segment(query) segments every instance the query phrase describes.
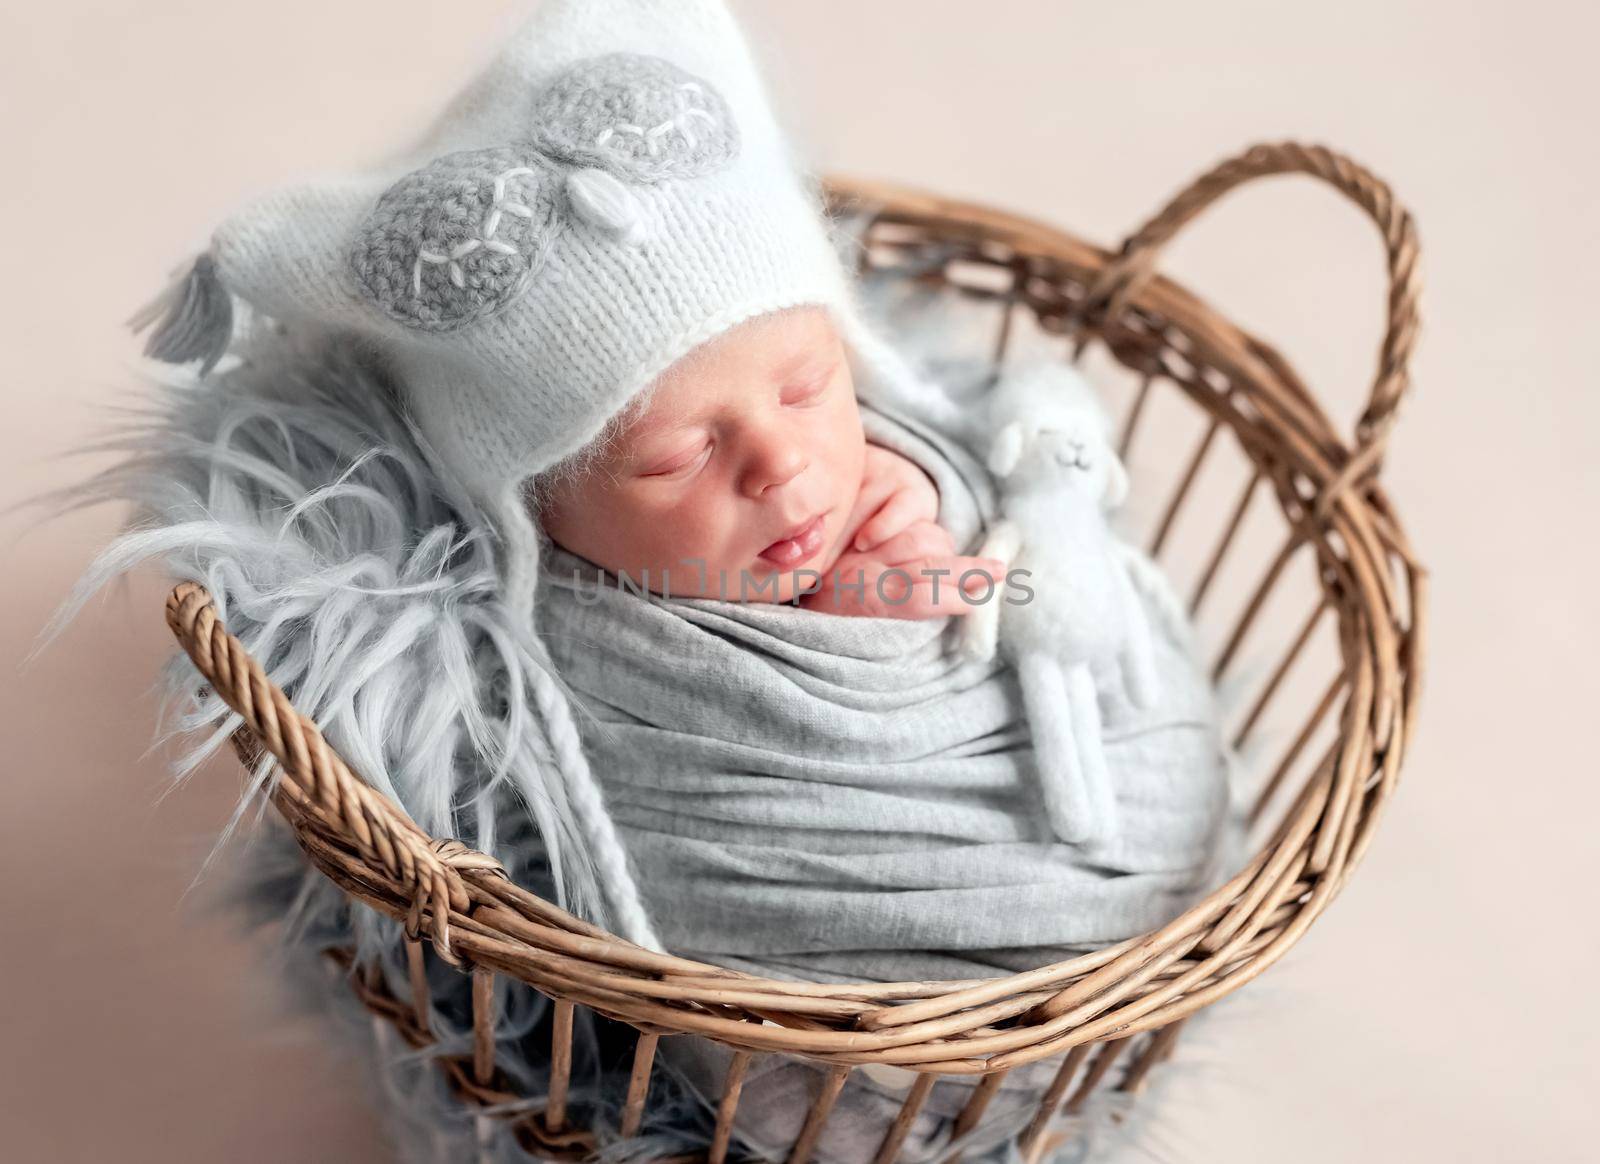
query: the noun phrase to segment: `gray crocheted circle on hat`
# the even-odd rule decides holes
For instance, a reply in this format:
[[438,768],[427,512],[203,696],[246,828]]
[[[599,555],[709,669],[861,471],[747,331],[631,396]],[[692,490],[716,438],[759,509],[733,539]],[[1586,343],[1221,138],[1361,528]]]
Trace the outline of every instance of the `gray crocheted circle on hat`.
[[516,299],[540,267],[559,228],[560,175],[549,162],[527,149],[493,148],[447,154],[400,179],[383,194],[357,235],[350,259],[360,286],[384,313],[403,324],[427,331],[449,331],[494,313]]
[[658,56],[616,53],[584,59],[562,74],[536,99],[534,142],[545,153],[570,163],[609,170],[622,179],[648,183],[704,175],[723,167],[739,153],[739,135],[732,113],[720,93],[707,81]]

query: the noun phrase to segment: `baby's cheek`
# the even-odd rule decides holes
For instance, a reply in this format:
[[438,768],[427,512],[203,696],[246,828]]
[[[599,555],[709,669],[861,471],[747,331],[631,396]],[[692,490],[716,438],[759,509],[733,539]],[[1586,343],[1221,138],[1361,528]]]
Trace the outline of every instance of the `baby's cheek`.
[[731,506],[721,504],[709,485],[691,487],[691,493],[669,510],[655,511],[642,515],[640,534],[656,547],[660,557],[698,557],[711,561],[726,554],[741,532],[736,526]]
[[857,406],[852,397],[844,411],[836,417],[824,442],[834,462],[834,472],[841,480],[843,489],[853,498],[859,489],[866,470],[868,446]]

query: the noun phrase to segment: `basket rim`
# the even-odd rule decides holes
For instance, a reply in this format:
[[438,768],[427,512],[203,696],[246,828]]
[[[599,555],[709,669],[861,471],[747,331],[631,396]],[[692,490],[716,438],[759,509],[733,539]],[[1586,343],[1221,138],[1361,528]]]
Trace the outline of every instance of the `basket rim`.
[[[210,595],[196,582],[180,582],[167,601],[168,625],[204,677],[245,722],[234,742],[247,760],[269,751],[279,766],[270,794],[312,862],[347,894],[405,923],[409,940],[427,937],[445,960],[512,976],[554,998],[573,1001],[648,1032],[699,1034],[739,1049],[791,1053],[839,1065],[882,1063],[942,1074],[984,1074],[1032,1062],[1085,1043],[1122,1038],[1182,1019],[1255,978],[1291,947],[1343,887],[1397,782],[1420,691],[1426,577],[1376,476],[1383,443],[1394,418],[1393,404],[1375,421],[1377,396],[1352,444],[1338,437],[1322,408],[1280,357],[1175,282],[1149,272],[1129,283],[1120,268],[1141,250],[1105,251],[1037,219],[886,182],[834,177],[825,182],[831,204],[876,207],[877,220],[970,234],[973,244],[1006,249],[1028,269],[1076,272],[1092,290],[1062,318],[1113,349],[1154,318],[1250,369],[1274,377],[1277,417],[1252,419],[1236,409],[1217,413],[1249,449],[1256,424],[1281,423],[1288,436],[1276,456],[1280,503],[1307,502],[1302,521],[1324,541],[1333,534],[1347,555],[1323,579],[1349,608],[1339,639],[1348,699],[1334,759],[1313,774],[1270,838],[1224,883],[1158,929],[1074,958],[1011,974],[968,979],[836,984],[768,978],[637,947],[513,884],[498,863],[452,839],[429,837],[394,803],[359,778],[222,625]],[[1324,486],[1309,500],[1299,494],[1296,473]],[[1089,305],[1099,287],[1104,307]]]

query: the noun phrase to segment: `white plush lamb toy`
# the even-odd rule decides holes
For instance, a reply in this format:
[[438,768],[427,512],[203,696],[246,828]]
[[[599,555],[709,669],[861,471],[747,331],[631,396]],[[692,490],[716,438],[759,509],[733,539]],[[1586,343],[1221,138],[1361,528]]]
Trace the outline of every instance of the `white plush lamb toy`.
[[963,618],[963,652],[972,657],[991,659],[999,646],[1016,665],[1032,732],[1043,797],[1052,831],[1064,841],[1093,846],[1110,840],[1118,829],[1115,799],[1103,751],[1097,682],[1121,680],[1134,707],[1149,707],[1157,695],[1150,628],[1106,516],[1125,499],[1129,479],[1110,441],[1108,418],[1089,384],[1072,367],[1053,359],[1019,366],[1005,372],[989,396],[990,469],[1000,485],[999,517],[980,553],[1029,572],[1024,580],[1034,593],[1026,602],[998,595]]

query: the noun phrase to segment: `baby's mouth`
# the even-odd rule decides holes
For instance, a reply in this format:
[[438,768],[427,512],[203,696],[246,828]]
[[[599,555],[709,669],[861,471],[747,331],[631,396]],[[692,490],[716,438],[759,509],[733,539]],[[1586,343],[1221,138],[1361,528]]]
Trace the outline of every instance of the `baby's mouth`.
[[814,557],[823,547],[825,513],[819,513],[784,537],[763,549],[758,556],[762,559],[784,569],[794,568]]

